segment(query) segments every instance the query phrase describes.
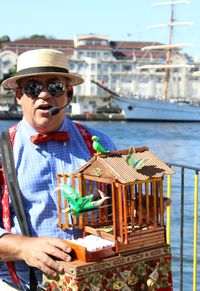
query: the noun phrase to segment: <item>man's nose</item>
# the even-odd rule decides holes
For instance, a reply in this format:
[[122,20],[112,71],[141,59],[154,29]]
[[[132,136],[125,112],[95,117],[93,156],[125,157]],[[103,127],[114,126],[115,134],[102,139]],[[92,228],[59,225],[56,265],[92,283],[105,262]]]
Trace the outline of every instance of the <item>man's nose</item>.
[[42,89],[42,90],[38,96],[38,98],[46,99],[51,97],[51,96],[46,87],[44,86]]

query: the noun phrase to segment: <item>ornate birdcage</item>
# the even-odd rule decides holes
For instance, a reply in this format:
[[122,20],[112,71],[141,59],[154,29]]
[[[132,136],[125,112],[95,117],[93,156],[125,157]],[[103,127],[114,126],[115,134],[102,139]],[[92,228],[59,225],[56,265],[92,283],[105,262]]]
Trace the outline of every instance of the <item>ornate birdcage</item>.
[[115,243],[117,253],[121,253],[152,246],[166,244],[164,217],[164,212],[166,205],[166,200],[169,203],[168,199],[163,195],[163,176],[173,174],[173,170],[149,151],[147,147],[135,148],[135,159],[140,160],[145,160],[144,164],[139,170],[127,163],[127,157],[129,154],[129,150],[116,151],[104,154],[95,155],[72,175],[62,174],[57,176],[58,187],[64,183],[69,183],[78,192],[81,197],[92,194],[98,195],[98,190],[104,193],[105,196],[110,198],[105,200],[101,206],[91,211],[83,213],[78,217],[72,217],[67,213],[63,214],[63,208],[69,208],[67,199],[63,198],[60,190],[58,193],[58,223],[61,228],[77,227],[83,230],[84,235],[93,234],[112,241]]

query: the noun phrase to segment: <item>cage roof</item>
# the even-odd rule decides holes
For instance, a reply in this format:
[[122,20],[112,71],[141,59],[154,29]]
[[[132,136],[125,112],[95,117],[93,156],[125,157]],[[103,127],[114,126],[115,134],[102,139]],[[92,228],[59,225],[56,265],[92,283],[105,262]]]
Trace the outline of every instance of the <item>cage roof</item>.
[[135,147],[135,160],[143,159],[147,159],[141,169],[136,169],[127,163],[127,158],[130,153],[130,149],[127,149],[119,151],[115,151],[104,154],[99,154],[95,155],[87,162],[83,166],[77,170],[75,174],[79,174],[79,173],[92,176],[114,179],[123,184],[138,181],[144,181],[153,178],[158,178],[163,176],[164,174],[169,175],[173,174],[174,172],[169,166],[149,151],[148,147]]

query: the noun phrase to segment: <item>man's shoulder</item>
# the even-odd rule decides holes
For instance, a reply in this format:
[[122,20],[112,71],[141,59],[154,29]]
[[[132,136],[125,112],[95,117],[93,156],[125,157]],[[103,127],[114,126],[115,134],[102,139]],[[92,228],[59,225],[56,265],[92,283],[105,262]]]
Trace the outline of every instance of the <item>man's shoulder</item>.
[[85,127],[91,136],[91,137],[94,136],[98,136],[101,143],[103,145],[109,150],[111,151],[116,150],[116,148],[111,138],[105,133],[100,130],[93,127],[91,127],[87,125],[84,124],[83,126],[85,126]]
[[[94,135],[99,137],[102,144],[103,145],[109,150],[114,151],[112,150],[116,150],[116,148],[112,140],[108,135],[104,133],[100,130],[93,127],[83,122],[78,122],[70,120],[68,122],[68,126],[71,127],[71,130],[74,130],[75,126],[77,128],[77,132],[78,130],[84,139],[84,135],[88,135],[88,133],[91,137],[94,136]],[[91,141],[92,143],[92,140]]]

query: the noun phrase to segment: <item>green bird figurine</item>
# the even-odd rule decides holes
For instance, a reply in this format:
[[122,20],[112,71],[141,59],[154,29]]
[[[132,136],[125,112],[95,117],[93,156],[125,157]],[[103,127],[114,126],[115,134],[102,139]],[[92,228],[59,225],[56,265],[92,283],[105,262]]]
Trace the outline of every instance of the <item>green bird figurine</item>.
[[93,144],[92,143],[93,149],[98,153],[96,154],[103,153],[108,153],[109,151],[104,148],[99,142],[99,137],[97,136],[92,136]]
[[69,186],[66,184],[64,184],[61,188],[61,192],[63,196],[67,199],[70,205],[64,212],[66,212],[70,213],[74,216],[79,216],[81,213],[93,210],[101,206],[105,200],[109,198],[110,197],[105,196],[103,192],[98,189],[97,190],[99,193],[101,197],[101,199],[94,201],[94,196],[93,194],[87,195],[89,196],[80,197],[79,193],[73,188]]
[[136,158],[135,149],[132,145],[129,150],[129,153],[126,159],[127,164],[131,166],[135,169],[137,170],[142,169],[142,168],[149,159],[138,159]]

